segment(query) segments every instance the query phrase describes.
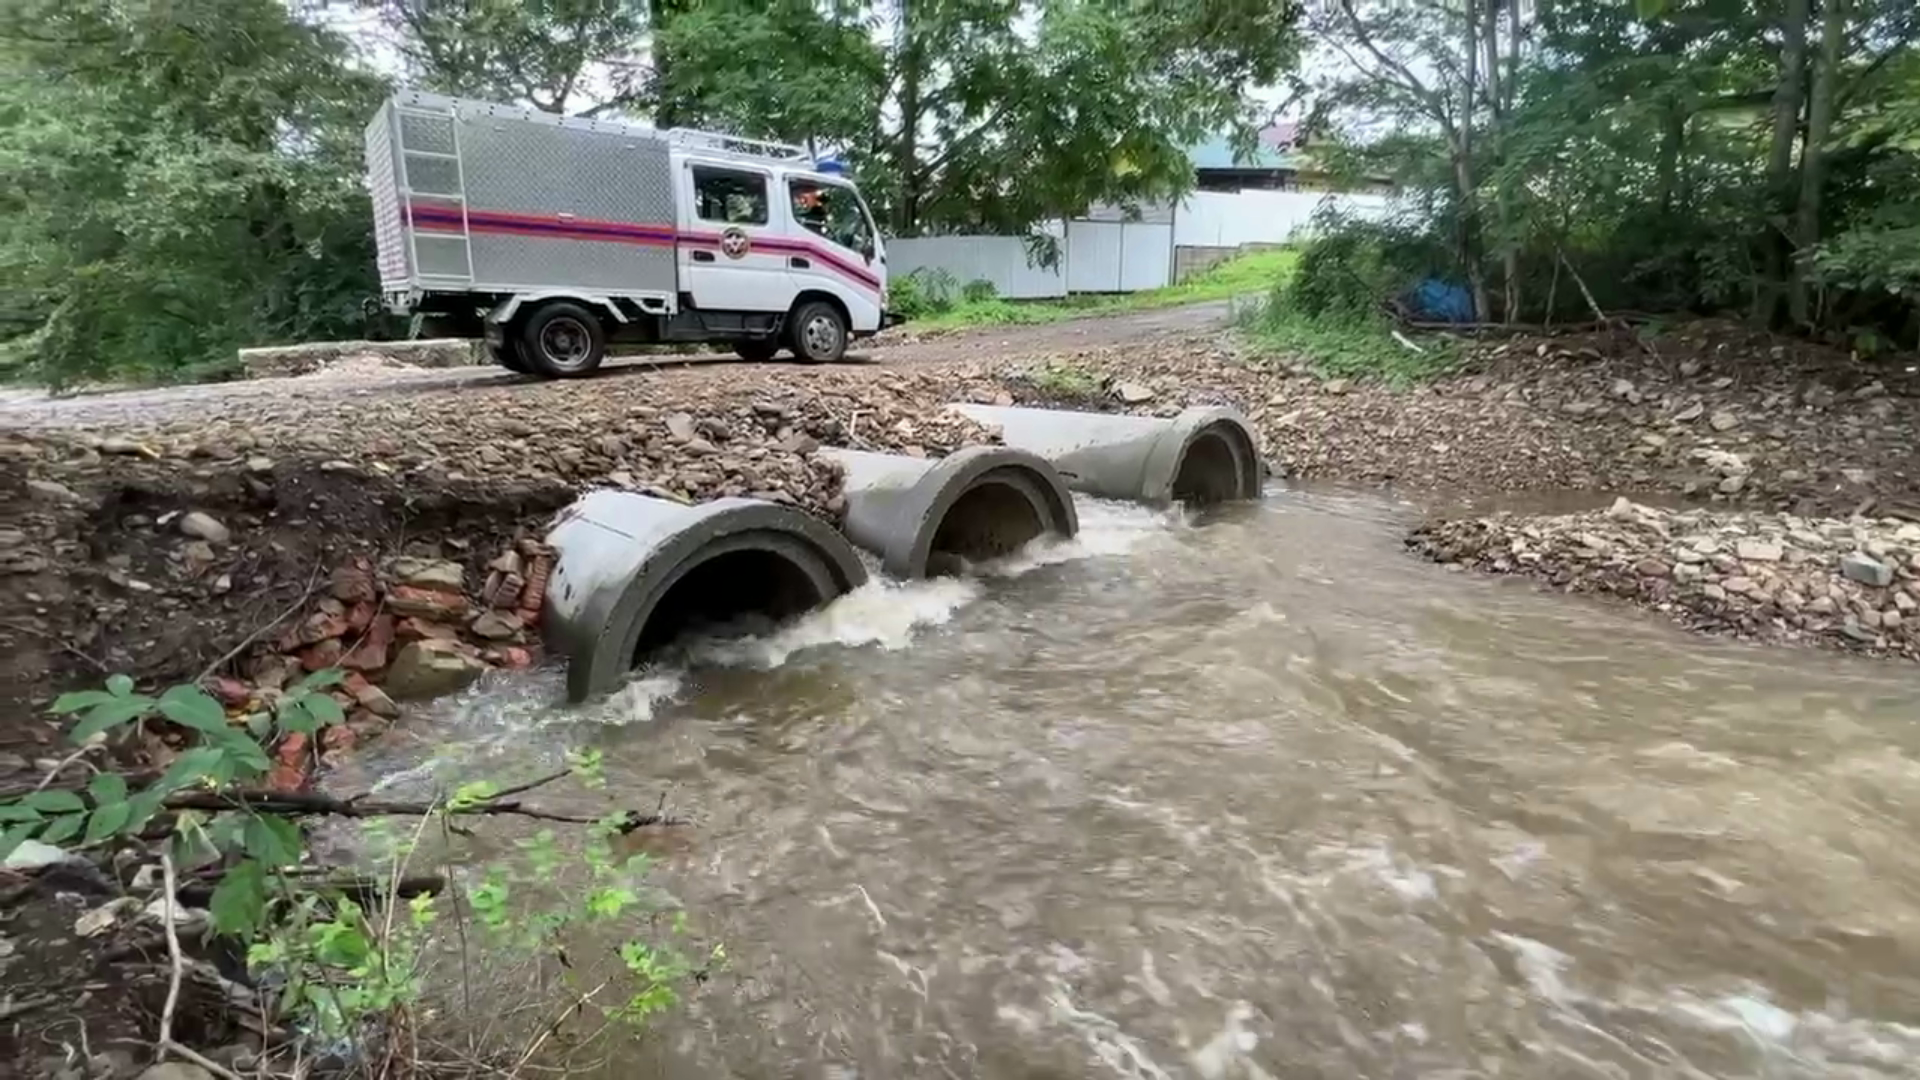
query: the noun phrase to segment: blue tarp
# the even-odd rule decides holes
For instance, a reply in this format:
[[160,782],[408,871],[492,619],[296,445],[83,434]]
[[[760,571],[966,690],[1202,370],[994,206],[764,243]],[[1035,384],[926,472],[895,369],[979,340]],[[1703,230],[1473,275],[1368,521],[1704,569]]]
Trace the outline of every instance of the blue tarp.
[[1425,321],[1460,323],[1474,322],[1475,314],[1471,293],[1463,286],[1435,278],[1427,278],[1409,292],[1403,301],[1415,318]]

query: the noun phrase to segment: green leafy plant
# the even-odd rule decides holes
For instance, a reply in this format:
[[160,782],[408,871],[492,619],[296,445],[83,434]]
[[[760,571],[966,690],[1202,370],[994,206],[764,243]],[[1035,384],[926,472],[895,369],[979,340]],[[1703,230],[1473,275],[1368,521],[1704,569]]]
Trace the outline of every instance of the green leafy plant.
[[[324,691],[344,676],[340,671],[316,671],[288,690],[267,711],[234,720],[217,701],[196,685],[175,685],[155,697],[135,692],[133,680],[123,674],[109,677],[104,688],[62,694],[50,707],[53,714],[77,718],[68,737],[83,749],[149,717],[162,717],[193,733],[193,741],[154,782],[134,792],[120,775],[100,771],[89,781],[85,796],[70,790],[47,788],[0,807],[0,859],[27,839],[58,845],[76,840],[89,846],[140,833],[173,794],[188,788],[240,784],[257,780],[272,767],[259,739],[295,732],[310,734],[345,720],[344,709]],[[191,843],[207,824],[218,824],[220,840],[231,830],[234,845],[257,858],[279,859],[281,864],[299,861],[297,830],[291,836],[273,820],[236,808],[213,820],[189,813],[175,827],[176,843]]]
[[954,305],[954,276],[949,272],[939,268],[922,267],[889,281],[889,305],[892,310],[910,319],[917,320],[951,311]]
[[1023,378],[1042,394],[1054,399],[1069,400],[1099,397],[1103,387],[1103,381],[1097,374],[1085,368],[1066,363],[1048,362],[1028,371]]
[[984,279],[974,279],[967,282],[961,289],[961,298],[964,303],[971,304],[978,304],[993,300],[998,297],[997,289],[992,281]]
[[[643,856],[617,860],[612,841],[644,820],[629,813],[579,818],[585,837],[570,850],[550,828],[516,841],[517,857],[486,864],[463,899],[439,900],[440,885],[408,894],[401,887],[431,828],[451,846],[458,819],[501,813],[533,813],[512,800],[531,789],[570,775],[589,788],[605,787],[603,753],[593,748],[570,755],[568,769],[509,788],[487,779],[463,782],[427,804],[354,800],[343,804],[353,815],[410,815],[419,819],[408,836],[397,836],[385,817],[373,816],[364,834],[385,865],[378,877],[344,879],[308,864],[300,815],[329,811],[326,796],[289,799],[255,786],[272,765],[261,744],[294,735],[312,736],[344,720],[344,710],[328,691],[344,679],[342,671],[313,672],[255,712],[234,716],[196,685],[172,686],[153,696],[136,692],[132,679],[114,675],[101,689],[62,694],[51,711],[76,720],[69,735],[81,748],[63,765],[81,761],[137,724],[159,718],[184,728],[192,738],[159,778],[136,790],[123,775],[97,770],[82,790],[47,786],[0,805],[0,855],[30,838],[57,845],[153,844],[166,864],[218,876],[207,905],[210,928],[243,943],[250,971],[273,987],[276,1015],[319,1037],[357,1041],[386,1024],[401,1023],[426,993],[430,959],[452,949],[467,972],[468,921],[495,947],[527,958],[558,956],[561,964],[534,967],[570,980],[569,951],[610,925],[624,930],[605,956],[622,973],[580,997],[579,1008],[597,1010],[606,1023],[639,1023],[677,1001],[685,980],[701,973],[674,942],[686,932],[685,914],[644,885],[651,863]],[[660,942],[629,932],[637,917],[664,933]],[[447,905],[458,915],[454,935],[443,933],[441,915]],[[540,1035],[522,1051],[522,1064],[546,1039]]]

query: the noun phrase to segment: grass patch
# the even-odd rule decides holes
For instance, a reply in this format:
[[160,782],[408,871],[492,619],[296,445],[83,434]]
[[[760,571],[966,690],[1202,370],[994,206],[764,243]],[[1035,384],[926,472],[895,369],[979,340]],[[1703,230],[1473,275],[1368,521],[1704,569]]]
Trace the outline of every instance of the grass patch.
[[1451,345],[1432,339],[1417,343],[1424,352],[1415,352],[1395,339],[1384,320],[1307,315],[1289,307],[1281,298],[1271,298],[1244,307],[1236,313],[1236,328],[1260,353],[1300,359],[1321,374],[1356,379],[1375,379],[1399,388],[1445,375],[1458,362],[1458,353]]
[[942,311],[931,311],[910,321],[908,328],[914,332],[944,331],[978,327],[1043,324],[1099,314],[1151,309],[1220,300],[1268,290],[1276,280],[1288,274],[1299,258],[1291,249],[1277,248],[1249,252],[1223,262],[1179,284],[1127,294],[1080,294],[1056,300],[1015,301],[997,297],[961,298]]
[[1049,362],[1018,376],[1043,397],[1057,400],[1072,401],[1099,398],[1103,393],[1104,383],[1101,377],[1082,367],[1065,363]]

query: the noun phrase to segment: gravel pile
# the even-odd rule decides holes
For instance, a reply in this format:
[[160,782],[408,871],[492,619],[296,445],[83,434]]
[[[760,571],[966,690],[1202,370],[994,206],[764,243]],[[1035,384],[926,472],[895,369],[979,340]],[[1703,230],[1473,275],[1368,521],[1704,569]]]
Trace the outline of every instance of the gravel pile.
[[1674,511],[1618,499],[1608,511],[1554,516],[1503,515],[1439,522],[1416,531],[1407,542],[1413,550],[1438,562],[1493,573],[1526,575],[1567,591],[1614,595],[1661,612],[1692,629],[1778,643],[1804,643],[1920,659],[1920,524],[1891,519],[1822,519],[1775,513],[1727,513],[1697,509]]
[[488,488],[623,487],[685,501],[744,495],[787,503],[833,518],[840,511],[838,471],[812,452],[823,444],[936,457],[968,444],[995,441],[991,433],[942,409],[954,381],[882,370],[780,368],[764,365],[660,371],[586,381],[465,387],[418,392],[355,393],[215,410],[194,418],[21,432],[9,456],[26,460],[35,476],[71,486],[141,477],[243,475],[264,490],[275,470],[288,465],[385,480],[412,491],[472,484]]

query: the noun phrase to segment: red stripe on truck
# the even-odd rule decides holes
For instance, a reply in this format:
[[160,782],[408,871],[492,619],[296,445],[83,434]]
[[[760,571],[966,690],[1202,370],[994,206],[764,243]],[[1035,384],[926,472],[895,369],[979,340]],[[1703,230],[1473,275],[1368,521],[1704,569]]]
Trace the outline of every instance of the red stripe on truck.
[[[671,224],[623,222],[555,215],[535,215],[467,208],[464,213],[457,202],[430,201],[415,197],[408,206],[412,227],[419,231],[441,233],[467,232],[660,246],[682,244],[719,250],[721,234],[698,232],[681,233]],[[754,235],[750,238],[753,247],[788,253],[804,253],[840,275],[876,293],[881,290],[881,280],[868,269],[846,259],[825,245],[800,239]]]

